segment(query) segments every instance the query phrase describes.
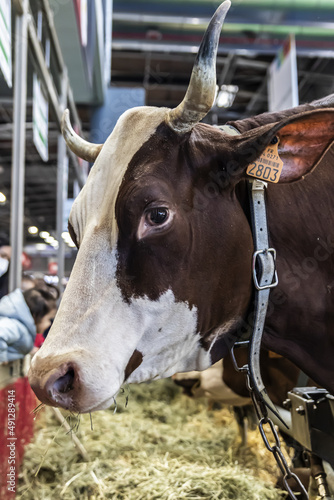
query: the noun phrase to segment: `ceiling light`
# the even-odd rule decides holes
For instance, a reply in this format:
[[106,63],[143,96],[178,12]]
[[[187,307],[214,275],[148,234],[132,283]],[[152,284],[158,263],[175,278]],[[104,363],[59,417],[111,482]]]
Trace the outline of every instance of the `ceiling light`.
[[40,237],[44,239],[50,236],[50,233],[46,231],[41,231],[39,234]]
[[69,236],[69,232],[65,232],[67,231],[63,232],[62,232],[61,236],[64,240],[68,239],[70,235]]
[[5,193],[0,192],[0,203],[5,203],[7,198],[6,197],[4,194]]
[[54,237],[53,236],[49,236],[45,238],[44,238],[46,243],[52,244],[51,243],[55,241],[56,241]]
[[239,87],[235,85],[222,85],[219,90],[218,93],[216,100],[216,104],[218,107],[222,107],[227,108],[231,107],[234,101],[236,95],[239,89]]
[[35,226],[31,226],[28,228],[28,232],[33,235],[36,235],[38,232],[38,228]]

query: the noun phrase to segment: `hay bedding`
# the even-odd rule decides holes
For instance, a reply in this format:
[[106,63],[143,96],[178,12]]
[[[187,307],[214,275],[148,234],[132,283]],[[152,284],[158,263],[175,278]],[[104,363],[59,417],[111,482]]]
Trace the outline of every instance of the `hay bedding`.
[[70,424],[77,428],[76,433],[89,454],[89,462],[83,460],[68,434],[55,418],[51,408],[46,408],[38,414],[35,440],[27,448],[18,487],[18,497],[23,499],[44,500],[54,499],[81,500],[119,499],[124,500],[162,500],[197,499],[278,500],[283,498],[272,486],[276,473],[275,463],[261,443],[256,431],[251,433],[247,450],[241,447],[236,425],[228,409],[208,411],[206,401],[192,400],[181,394],[180,389],[169,380],[130,386],[129,403],[125,409],[125,394],[117,399],[117,412],[109,410],[92,414],[93,426],[92,430],[89,415],[81,415],[79,426],[74,417]]

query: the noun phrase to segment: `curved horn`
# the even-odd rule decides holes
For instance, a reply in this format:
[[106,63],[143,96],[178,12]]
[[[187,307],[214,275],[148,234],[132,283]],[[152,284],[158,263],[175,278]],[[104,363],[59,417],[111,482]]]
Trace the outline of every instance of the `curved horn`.
[[189,85],[185,96],[183,100],[177,107],[170,111],[167,117],[167,122],[170,127],[177,132],[184,133],[191,130],[195,124],[199,122],[210,110],[214,102],[216,91],[216,58],[221,28],[228,10],[231,5],[230,1],[226,0],[216,11],[211,20],[202,40],[193,68]]
[[90,162],[94,162],[99,154],[104,144],[96,144],[90,143],[81,138],[73,129],[70,122],[69,115],[69,111],[70,110],[66,109],[63,114],[61,124],[61,128],[62,134],[65,140],[67,145],[71,151],[79,157],[85,160]]

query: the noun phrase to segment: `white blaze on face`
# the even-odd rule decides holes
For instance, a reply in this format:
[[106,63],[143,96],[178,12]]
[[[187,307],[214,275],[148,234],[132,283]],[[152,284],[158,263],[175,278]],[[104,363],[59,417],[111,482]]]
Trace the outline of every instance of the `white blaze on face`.
[[84,389],[80,401],[80,411],[85,412],[109,407],[124,380],[125,369],[136,348],[143,356],[142,364],[130,375],[129,382],[140,382],[154,378],[167,377],[178,371],[184,371],[192,369],[202,370],[210,366],[210,354],[200,347],[197,331],[197,310],[186,303],[177,303],[171,290],[163,293],[156,302],[143,297],[125,301],[116,281],[118,231],[115,215],[115,205],[118,191],[128,164],[137,150],[154,132],[165,116],[167,110],[154,108],[138,108],[123,115],[102,150],[89,176],[87,183],[73,206],[70,219],[78,240],[80,249],[58,312],[47,339],[33,361],[35,367],[40,359],[56,357],[63,363],[70,362],[76,364],[81,385]]

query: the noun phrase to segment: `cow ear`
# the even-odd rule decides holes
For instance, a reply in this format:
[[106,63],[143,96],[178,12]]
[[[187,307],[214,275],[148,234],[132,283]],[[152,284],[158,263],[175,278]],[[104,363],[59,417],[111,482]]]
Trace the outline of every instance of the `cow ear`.
[[262,169],[255,168],[251,169],[251,166],[263,164],[263,168],[273,166],[270,162],[279,164],[281,170],[278,177],[272,176],[275,182],[287,183],[299,180],[314,170],[334,141],[334,108],[329,109],[317,110],[302,113],[274,124],[270,124],[232,138],[240,144],[235,144],[243,177],[251,178],[255,176],[261,178],[259,174]]

